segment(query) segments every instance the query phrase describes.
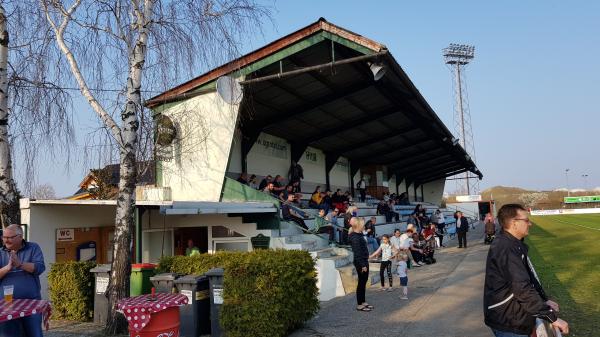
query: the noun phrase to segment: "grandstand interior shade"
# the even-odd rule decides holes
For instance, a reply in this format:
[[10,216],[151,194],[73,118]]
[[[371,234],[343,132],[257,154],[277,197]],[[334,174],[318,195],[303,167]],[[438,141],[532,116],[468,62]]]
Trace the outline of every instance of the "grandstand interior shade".
[[[308,146],[320,149],[326,154],[329,169],[341,155],[349,159],[353,173],[362,165],[387,165],[389,174],[395,174],[398,180],[403,179],[420,184],[469,171],[482,178],[481,172],[429,105],[384,45],[332,24],[322,18],[315,23],[277,40],[253,52],[176,87],[149,100],[147,105],[153,108],[203,90],[214,90],[214,83],[220,76],[231,75],[242,79],[244,97],[242,101],[238,127],[242,133],[242,156],[247,155],[261,131],[286,139],[292,146],[292,160],[298,160]],[[383,65],[385,73],[377,82],[371,69],[373,64]],[[314,66],[322,66],[312,71],[297,71]],[[338,63],[358,57],[358,61]],[[296,71],[293,75],[285,76],[290,71]],[[251,81],[269,76],[264,80]],[[280,73],[283,77],[271,76]],[[373,58],[360,58],[369,55]]]

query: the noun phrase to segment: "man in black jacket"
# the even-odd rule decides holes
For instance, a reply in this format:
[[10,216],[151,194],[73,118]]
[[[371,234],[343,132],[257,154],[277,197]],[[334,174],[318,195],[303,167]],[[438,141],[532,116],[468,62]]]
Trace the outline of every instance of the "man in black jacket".
[[468,220],[463,216],[462,212],[458,211],[457,211],[455,217],[456,215],[456,231],[458,239],[459,244],[458,248],[467,248],[467,240],[466,235],[468,231],[469,227]]
[[544,319],[552,323],[553,327],[560,329],[565,334],[569,333],[568,323],[556,316],[559,310],[558,304],[548,299],[539,281],[528,256],[528,247],[522,240],[528,235],[531,224],[526,209],[517,204],[506,204],[498,211],[498,218],[503,230],[492,243],[487,257],[484,293],[484,308],[485,324],[491,328],[496,337],[528,337],[535,328],[536,318]]

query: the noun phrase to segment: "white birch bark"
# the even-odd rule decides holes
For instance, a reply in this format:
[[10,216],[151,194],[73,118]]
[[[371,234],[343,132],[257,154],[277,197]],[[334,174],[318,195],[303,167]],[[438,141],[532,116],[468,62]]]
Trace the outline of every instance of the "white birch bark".
[[0,3],[0,216],[3,227],[8,225],[15,220],[9,213],[10,205],[16,201],[17,196],[15,183],[13,179],[12,168],[11,148],[9,140],[8,119],[9,119],[8,98],[8,76],[7,72],[9,35],[6,15],[4,7]]

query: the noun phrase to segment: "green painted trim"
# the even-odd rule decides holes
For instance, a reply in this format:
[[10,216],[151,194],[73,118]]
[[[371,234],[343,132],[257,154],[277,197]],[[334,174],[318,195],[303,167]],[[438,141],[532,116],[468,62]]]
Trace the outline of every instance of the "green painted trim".
[[359,52],[366,55],[374,54],[376,51],[373,50],[354,42],[337,35],[331,33],[324,30],[321,34],[327,39],[331,40],[342,45]]
[[155,182],[157,187],[164,187],[163,184],[163,165],[162,161],[158,160],[159,161],[155,161]]
[[136,263],[141,263],[142,261],[142,252],[141,241],[142,229],[140,215],[139,206],[136,206],[134,210],[135,224],[135,259]]

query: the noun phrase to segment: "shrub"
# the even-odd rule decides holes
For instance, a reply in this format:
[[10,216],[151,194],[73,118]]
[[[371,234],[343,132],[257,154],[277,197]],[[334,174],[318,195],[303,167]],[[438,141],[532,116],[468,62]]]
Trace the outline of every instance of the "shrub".
[[162,258],[158,269],[163,272],[175,272],[189,274],[201,274],[215,267],[225,268],[223,302],[220,313],[220,322],[227,335],[231,337],[252,336],[284,336],[315,315],[319,307],[317,296],[316,273],[313,260],[308,252],[294,250],[258,250],[251,252],[222,252],[189,257],[179,256]]
[[53,263],[48,276],[49,292],[52,303],[52,310],[53,318],[58,318],[79,321],[89,321],[93,316],[94,290],[94,278],[90,270],[96,266],[95,262],[77,262],[72,261],[68,262]]

